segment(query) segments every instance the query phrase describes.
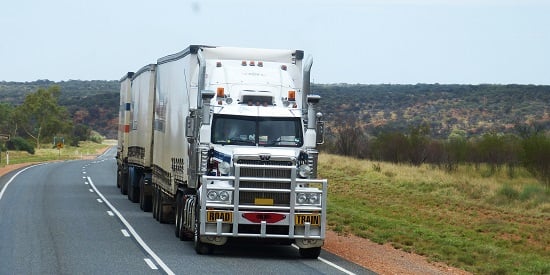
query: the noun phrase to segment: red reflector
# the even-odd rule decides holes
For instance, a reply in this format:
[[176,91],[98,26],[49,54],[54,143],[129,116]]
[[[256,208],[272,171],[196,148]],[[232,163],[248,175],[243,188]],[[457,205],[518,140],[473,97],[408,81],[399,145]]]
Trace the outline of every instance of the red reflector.
[[285,215],[284,214],[274,213],[245,213],[244,212],[243,217],[250,221],[254,223],[261,223],[262,221],[266,221],[266,223],[275,223],[285,219]]
[[128,125],[124,125],[124,131],[125,133],[129,133],[130,131],[130,126]]

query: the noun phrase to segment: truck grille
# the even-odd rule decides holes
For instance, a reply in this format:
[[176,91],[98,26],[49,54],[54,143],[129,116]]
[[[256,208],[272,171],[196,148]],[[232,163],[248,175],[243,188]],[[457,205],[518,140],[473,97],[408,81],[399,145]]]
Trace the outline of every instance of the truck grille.
[[[272,178],[280,178],[291,179],[291,171],[293,163],[290,161],[265,161],[241,159],[237,163],[241,165],[240,172],[240,177]],[[261,198],[264,199],[272,199],[275,206],[290,206],[290,193],[268,192],[254,192],[240,191],[240,205],[255,205],[255,199]],[[277,189],[290,189],[291,185],[289,182],[241,181],[239,185],[242,188],[254,188]],[[282,166],[278,169],[268,168],[264,169],[256,167],[247,167],[247,165],[253,165],[260,166],[264,165],[275,166]]]

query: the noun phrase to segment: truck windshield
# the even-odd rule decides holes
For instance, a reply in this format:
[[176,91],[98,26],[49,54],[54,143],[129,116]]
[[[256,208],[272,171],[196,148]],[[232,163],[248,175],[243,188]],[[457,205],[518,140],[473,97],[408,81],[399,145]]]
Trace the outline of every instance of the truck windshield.
[[262,146],[287,147],[300,147],[303,143],[302,128],[300,118],[261,117],[236,116],[226,115],[215,115],[213,118],[211,139],[213,143],[229,145]]

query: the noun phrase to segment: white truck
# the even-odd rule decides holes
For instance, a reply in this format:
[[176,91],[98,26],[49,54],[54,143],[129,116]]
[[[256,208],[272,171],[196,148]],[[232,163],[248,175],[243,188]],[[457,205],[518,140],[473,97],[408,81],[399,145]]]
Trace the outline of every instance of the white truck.
[[[252,238],[271,242],[298,245],[301,257],[317,258],[325,239],[326,222],[327,180],[317,178],[317,144],[322,143],[323,122],[315,107],[321,97],[309,94],[309,73],[313,62],[303,62],[303,51],[199,46],[191,46],[181,52],[158,59],[150,73],[155,75],[155,86],[149,89],[149,97],[132,102],[133,107],[153,116],[151,123],[152,143],[150,170],[130,160],[134,153],[129,147],[127,184],[137,193],[128,196],[152,205],[153,217],[162,223],[175,222],[175,236],[183,240],[194,240],[195,250],[200,254],[210,253],[215,245],[224,245],[229,238]],[[132,79],[132,94],[139,78],[143,73],[138,72]],[[134,115],[132,124],[142,128],[139,120]],[[130,134],[129,145],[134,144]]]

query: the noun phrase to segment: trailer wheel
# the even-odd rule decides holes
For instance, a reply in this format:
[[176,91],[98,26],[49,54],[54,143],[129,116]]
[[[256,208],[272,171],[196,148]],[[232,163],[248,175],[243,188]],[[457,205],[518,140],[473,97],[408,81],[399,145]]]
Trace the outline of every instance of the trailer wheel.
[[146,196],[144,191],[145,189],[145,179],[142,175],[139,182],[140,192],[139,200],[140,204],[140,208],[145,212],[150,212],[152,208],[152,200],[151,196]]
[[121,171],[120,189],[120,190],[123,195],[127,195],[128,191],[128,174],[123,171]]
[[135,187],[136,180],[138,173],[135,168],[131,168],[128,172],[128,199],[132,202],[139,202],[139,197],[140,195],[139,193],[140,189]]
[[196,201],[195,213],[194,234],[194,247],[197,254],[201,254],[202,255],[206,254],[210,254],[214,251],[212,245],[201,242],[200,237],[200,205],[198,201]]
[[319,256],[321,251],[321,247],[314,247],[312,248],[299,248],[299,253],[302,258],[309,259],[317,259]]
[[182,241],[189,241],[193,240],[194,232],[186,229],[184,220],[185,212],[185,208],[186,200],[185,202],[186,195],[190,194],[191,193],[185,191],[182,193],[180,193],[181,198],[178,198],[178,202],[180,208],[177,213],[178,216],[176,216],[177,228],[178,232],[176,232],[176,236]]
[[152,210],[153,218],[158,221],[158,191],[157,193],[158,188],[154,185],[153,187],[152,196]]
[[182,214],[183,204],[182,199],[183,201],[183,196],[181,192],[178,192],[176,198],[176,208],[175,227],[175,235],[178,239],[180,237],[182,226],[181,227],[182,221]]
[[120,169],[117,169],[117,188],[121,188],[121,184],[122,172]]

